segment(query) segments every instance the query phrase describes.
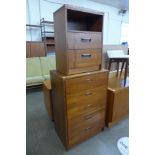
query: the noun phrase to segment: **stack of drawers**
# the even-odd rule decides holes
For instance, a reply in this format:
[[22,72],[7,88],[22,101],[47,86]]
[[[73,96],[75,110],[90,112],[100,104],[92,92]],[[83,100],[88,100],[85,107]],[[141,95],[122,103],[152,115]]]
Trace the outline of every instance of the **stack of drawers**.
[[75,78],[66,80],[65,84],[66,86],[66,105],[67,111],[68,131],[68,137],[69,145],[71,146],[76,144],[84,140],[100,131],[101,131],[104,126],[105,112],[106,105],[105,103],[106,93],[107,83],[106,74],[102,73],[98,74],[97,72],[97,74],[85,75],[84,74],[80,77]]
[[103,70],[101,71],[96,71],[89,73],[83,73],[74,75],[66,76],[62,74],[55,71],[51,71],[52,88],[53,96],[53,105],[56,131],[62,140],[67,149],[79,143],[93,135],[99,132],[104,128],[105,118],[107,86],[108,81],[107,80],[108,72]]
[[[55,121],[55,127],[57,132],[65,147],[68,149],[94,135],[102,130],[103,130],[105,122],[106,102],[107,91],[108,77],[108,71],[103,69],[101,70],[102,37],[102,21],[103,17],[100,15],[92,13],[92,11],[84,10],[84,11],[80,8],[76,8],[66,5],[54,13],[55,31],[56,55],[56,67],[57,71],[51,71],[53,109]],[[79,21],[78,25],[75,20],[75,16]],[[87,21],[89,24],[85,25],[84,21]],[[92,25],[94,21],[96,25]],[[62,38],[61,32],[64,36]]]
[[67,33],[68,37],[68,48],[67,52],[68,62],[68,74],[73,74],[78,73],[91,71],[98,70],[101,68],[101,61],[102,55],[101,57],[102,49],[102,33],[100,32],[84,32],[86,33],[78,32],[69,32]]

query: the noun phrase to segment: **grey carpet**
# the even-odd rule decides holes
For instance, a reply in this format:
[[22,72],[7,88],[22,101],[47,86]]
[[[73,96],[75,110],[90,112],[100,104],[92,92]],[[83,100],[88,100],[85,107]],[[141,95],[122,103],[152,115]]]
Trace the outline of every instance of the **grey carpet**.
[[117,140],[122,137],[127,136],[129,136],[129,120],[127,119],[124,120],[119,123],[111,128],[107,128],[102,132],[93,137],[86,141],[69,150],[70,151],[66,151],[63,145],[57,135],[55,131],[53,122],[50,120],[46,111],[44,104],[43,94],[41,89],[35,89],[37,90],[28,91],[26,95],[26,114],[27,112],[26,119],[26,154],[29,155],[121,155],[117,148]]

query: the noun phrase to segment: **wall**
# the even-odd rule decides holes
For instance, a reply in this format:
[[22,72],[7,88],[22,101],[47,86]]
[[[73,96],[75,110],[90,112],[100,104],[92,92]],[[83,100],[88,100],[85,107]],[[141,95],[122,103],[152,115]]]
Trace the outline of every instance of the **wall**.
[[[40,24],[40,20],[41,18],[45,18],[45,20],[53,21],[53,12],[55,11],[64,4],[69,4],[82,7],[93,9],[97,11],[104,12],[105,16],[104,17],[104,31],[103,36],[104,40],[104,44],[120,44],[121,27],[121,23],[124,22],[128,23],[128,13],[122,17],[122,16],[118,14],[119,9],[98,3],[87,0],[27,0],[26,13],[26,23],[29,24]],[[38,28],[28,28],[27,26],[26,36],[28,37],[25,39],[35,41],[39,41],[41,40],[41,36],[40,29]],[[50,27],[47,29],[51,30],[54,28]]]

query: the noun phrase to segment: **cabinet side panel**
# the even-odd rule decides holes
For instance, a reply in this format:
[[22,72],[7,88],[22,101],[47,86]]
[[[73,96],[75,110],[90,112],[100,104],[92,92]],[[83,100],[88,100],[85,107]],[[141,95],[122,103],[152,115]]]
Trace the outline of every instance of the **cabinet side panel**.
[[65,8],[58,11],[59,12],[54,13],[54,24],[55,38],[55,42],[56,58],[56,67],[57,71],[61,72],[62,73],[67,73],[67,63],[66,46],[66,13]]
[[67,129],[66,116],[65,97],[64,86],[63,79],[59,76],[57,75],[55,71],[51,71],[50,74],[51,78],[52,90],[52,97],[53,107],[53,111],[55,123],[55,128],[57,132],[57,133],[62,141],[65,147],[67,147]]
[[102,17],[102,36],[101,34],[102,38],[102,43],[101,47],[102,53],[101,60],[102,64],[101,62],[101,68],[105,68],[105,63],[104,50],[104,14]]
[[128,88],[124,88],[126,89],[122,89],[121,91],[115,93],[114,102],[113,108],[113,112],[112,121],[116,121],[121,119],[127,116],[128,116],[129,112],[129,90]]
[[108,90],[107,93],[107,102],[106,115],[106,126],[108,126],[109,122],[113,121],[112,120],[113,106],[114,99],[114,95],[112,91],[110,90]]

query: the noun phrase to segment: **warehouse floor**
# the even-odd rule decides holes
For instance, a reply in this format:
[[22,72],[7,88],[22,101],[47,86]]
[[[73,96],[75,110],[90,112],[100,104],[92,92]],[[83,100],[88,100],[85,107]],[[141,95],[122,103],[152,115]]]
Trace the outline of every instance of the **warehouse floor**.
[[68,151],[66,151],[62,143],[58,137],[54,128],[54,124],[49,118],[44,105],[43,93],[41,89],[40,87],[40,89],[36,89],[27,91],[26,98],[26,114],[27,112],[26,121],[26,147],[27,155],[121,155],[121,154],[117,148],[117,142],[119,138],[124,137],[128,137],[129,135],[129,120],[127,119],[122,120],[122,121],[110,128],[105,128],[104,132],[102,132],[82,143],[76,146]]

